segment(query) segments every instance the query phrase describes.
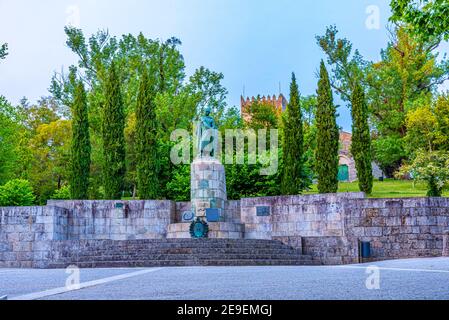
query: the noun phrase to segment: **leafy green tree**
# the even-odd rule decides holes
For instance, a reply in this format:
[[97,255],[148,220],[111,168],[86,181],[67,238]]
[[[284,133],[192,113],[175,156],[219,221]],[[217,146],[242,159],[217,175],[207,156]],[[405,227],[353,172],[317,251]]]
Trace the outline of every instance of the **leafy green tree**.
[[317,43],[326,55],[328,64],[332,67],[330,82],[332,86],[344,101],[350,101],[354,84],[354,79],[359,79],[364,80],[364,70],[366,67],[367,63],[360,54],[358,50],[353,50],[353,44],[347,39],[338,38],[338,31],[336,26],[331,26],[326,29],[325,36],[316,36]]
[[124,188],[124,182],[126,170],[125,157],[125,139],[124,135],[125,123],[125,117],[120,82],[120,78],[116,68],[115,62],[112,62],[109,71],[109,75],[105,85],[105,101],[103,119],[103,141],[104,163],[103,171],[104,177],[104,181],[105,199],[121,199]]
[[[385,50],[381,51],[381,61],[370,64],[366,71],[367,95],[372,122],[375,130],[374,149],[374,158],[389,177],[398,169],[402,162],[414,152],[413,146],[407,145],[406,137],[408,129],[407,124],[407,116],[409,112],[424,105],[431,105],[432,95],[437,89],[438,85],[442,83],[449,77],[449,62],[446,58],[440,59],[435,51],[438,45],[438,41],[430,41],[424,42],[418,41],[411,36],[406,28],[398,28],[395,32],[394,37]],[[388,149],[380,147],[387,145]]]
[[225,111],[226,107],[226,96],[229,92],[221,85],[221,81],[224,79],[224,75],[221,73],[214,72],[202,66],[191,76],[187,85],[189,92],[197,98],[198,114],[202,114],[205,107],[209,106],[212,110],[212,114],[215,115],[217,122],[219,122]]
[[55,74],[51,81],[50,92],[60,105],[67,106],[72,102],[76,83],[75,79],[83,79],[87,93],[92,151],[91,177],[89,194],[91,198],[98,198],[104,194],[103,181],[105,162],[102,141],[103,137],[102,128],[108,72],[112,61],[115,61],[117,73],[121,81],[121,88],[126,124],[126,166],[127,170],[124,189],[135,196],[137,192],[137,148],[136,110],[140,83],[140,71],[143,65],[147,68],[155,87],[155,102],[158,127],[158,156],[160,164],[160,197],[167,197],[167,187],[177,169],[170,163],[169,154],[171,146],[170,135],[173,130],[180,128],[191,131],[192,121],[206,104],[212,105],[218,123],[224,119],[226,90],[222,85],[223,75],[202,67],[197,69],[190,78],[186,79],[184,58],[180,50],[181,41],[173,37],[165,41],[150,39],[141,34],[136,36],[129,34],[118,37],[111,36],[107,31],[100,31],[88,37],[79,29],[66,26],[67,45],[76,55],[78,59],[76,66],[70,66],[68,71]]
[[427,104],[409,112],[406,119],[407,134],[404,140],[406,143],[406,148],[410,150],[411,155],[416,149],[427,149],[430,153],[436,149],[436,140],[438,132],[437,129],[437,119],[433,111],[431,106]]
[[76,87],[74,95],[74,101],[72,107],[72,130],[71,161],[70,184],[71,199],[82,200],[88,199],[89,182],[91,159],[91,147],[89,129],[88,111],[86,93],[83,85],[80,81]]
[[8,54],[8,45],[5,43],[0,46],[0,60],[1,60],[5,59]]
[[414,179],[420,181],[426,181],[428,190],[427,197],[441,197],[444,189],[449,186],[449,153],[444,151],[437,151],[429,152],[425,150],[420,150],[413,161],[409,164],[402,167],[400,171],[397,172],[396,177],[401,178],[405,175],[411,174]]
[[[260,172],[263,167],[260,163],[248,165],[248,154],[245,152],[244,161],[244,165],[236,164],[236,158],[234,155],[234,164],[225,165],[227,184],[227,190],[228,198],[234,200],[240,200],[241,198],[256,197],[277,196],[282,194],[280,190],[282,173],[282,149],[279,148],[278,152],[278,156],[281,160],[277,172],[273,175],[261,175]],[[268,152],[267,157],[271,156],[270,152]]]
[[435,144],[439,150],[449,151],[449,94],[447,93],[439,96],[436,100],[434,108],[434,113],[436,120],[436,133]]
[[300,96],[295,74],[293,72],[290,90],[290,100],[287,109],[287,114],[285,118],[284,129],[283,154],[283,168],[282,185],[281,189],[283,194],[288,195],[293,195],[300,194],[307,186],[307,179],[304,166],[304,142],[303,121],[300,100]]
[[339,148],[339,130],[337,126],[336,119],[337,115],[335,106],[333,102],[333,96],[328,73],[324,61],[321,61],[320,72],[320,78],[317,91],[318,99],[316,119],[317,131],[316,165],[315,170],[318,176],[318,187],[319,193],[336,193],[338,190],[338,166],[339,160],[338,156]]
[[351,153],[354,158],[357,171],[358,182],[360,190],[368,194],[372,193],[373,184],[371,144],[370,130],[368,122],[368,110],[364,91],[361,85],[357,83],[353,91],[351,99],[352,109],[352,117],[353,121],[352,130],[352,136]]
[[167,187],[167,198],[176,201],[190,201],[191,195],[191,172],[190,165],[180,165],[175,167],[172,171],[172,177],[168,180]]
[[411,27],[411,31],[422,39],[427,40],[430,38],[443,38],[449,41],[449,3],[447,0],[391,0],[391,6],[393,14],[391,20],[395,22],[402,22],[407,24]]
[[7,182],[10,178],[14,177],[15,169],[18,159],[17,154],[19,125],[16,112],[9,102],[2,96],[0,96],[0,185]]
[[70,150],[72,134],[71,125],[71,121],[67,120],[58,120],[47,124],[43,124],[38,127],[35,134],[29,139],[29,152],[31,152],[30,166],[25,176],[30,182],[37,197],[36,202],[40,205],[44,205],[49,198],[53,195],[55,191],[68,183],[70,176]]
[[33,194],[33,189],[28,181],[19,179],[14,179],[16,180],[11,180],[4,185],[0,187],[0,206],[6,207],[7,206],[30,206],[34,205],[35,197]]
[[71,189],[69,185],[66,185],[57,190],[56,191],[50,198],[52,200],[68,200],[72,199],[71,193]]
[[144,67],[136,109],[137,143],[137,180],[138,194],[140,199],[157,199],[160,191],[158,175],[159,167],[157,140],[157,134],[158,130],[156,121],[155,94],[156,91],[147,70]]

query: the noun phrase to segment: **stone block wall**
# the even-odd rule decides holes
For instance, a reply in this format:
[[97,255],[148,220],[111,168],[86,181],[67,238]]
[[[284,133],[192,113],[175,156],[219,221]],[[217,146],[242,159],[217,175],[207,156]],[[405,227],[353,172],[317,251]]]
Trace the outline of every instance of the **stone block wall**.
[[[367,199],[360,193],[354,194],[338,194],[242,199],[241,204],[242,221],[245,225],[245,237],[249,239],[276,239],[300,249],[325,264],[336,264],[357,263],[359,259],[359,241],[371,242],[372,256],[371,260],[442,256],[444,231],[449,229],[449,198],[371,199]],[[257,216],[258,207],[269,207],[269,215]]]
[[48,260],[48,244],[55,240],[68,240],[68,210],[61,208],[48,206],[46,207],[20,207],[0,208],[0,267],[13,267],[30,268],[34,266],[35,261],[44,260]]
[[378,260],[396,258],[404,258],[442,256],[444,231],[449,229],[449,198],[410,198],[408,199],[373,199],[357,200],[346,203],[345,226],[345,234],[348,239],[354,239],[371,242],[373,259]]
[[302,238],[302,246],[303,254],[310,255],[315,259],[326,265],[337,265],[358,263],[359,259],[358,240],[355,238],[349,238],[341,236],[325,236],[323,237],[306,237]]
[[49,201],[48,205],[67,209],[70,213],[68,220],[68,240],[130,240],[153,239],[162,239],[166,237],[168,225],[175,221],[176,205],[173,201]]
[[[336,264],[357,263],[359,259],[359,241],[369,241],[372,246],[372,260],[441,256],[443,251],[443,239],[445,231],[449,229],[449,198],[370,199],[366,199],[362,193],[256,198],[237,201],[226,201],[224,222],[211,224],[211,235],[216,237],[279,240],[298,249],[325,264]],[[42,266],[59,255],[69,241],[104,240],[164,239],[182,234],[189,238],[188,230],[190,223],[182,224],[182,212],[191,210],[190,203],[175,203],[171,201],[50,201],[46,207],[0,208],[0,267],[23,267]]]
[[[318,195],[302,196],[292,196],[257,198],[245,199],[241,199],[241,219],[243,224],[245,224],[245,237],[249,239],[271,239],[274,237],[309,237],[332,236],[344,236],[344,230],[343,226],[344,220],[344,206],[345,200],[354,199],[364,199],[364,193],[343,193],[341,194]],[[269,214],[265,216],[257,216],[258,207],[262,208],[264,207],[269,208]]]

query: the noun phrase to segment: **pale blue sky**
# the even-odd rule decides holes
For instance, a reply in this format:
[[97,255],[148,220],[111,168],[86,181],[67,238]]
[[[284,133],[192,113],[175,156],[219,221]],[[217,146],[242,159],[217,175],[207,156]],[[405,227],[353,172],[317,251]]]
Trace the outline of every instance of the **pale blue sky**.
[[[9,42],[10,54],[0,65],[0,93],[16,104],[24,95],[33,101],[48,93],[47,89],[53,72],[76,62],[76,58],[66,46],[63,28],[74,11],[79,11],[79,19],[72,19],[89,35],[100,29],[107,29],[114,35],[143,32],[147,37],[166,39],[174,35],[183,41],[182,52],[186,61],[188,76],[201,65],[224,74],[224,84],[229,91],[228,105],[239,105],[244,85],[248,96],[278,94],[280,81],[283,93],[287,95],[291,71],[296,72],[302,94],[307,95],[315,92],[317,83],[316,72],[323,55],[316,44],[315,35],[324,33],[326,26],[336,23],[342,35],[350,39],[367,59],[378,59],[381,48],[385,47],[389,37],[385,28],[389,15],[389,0],[318,0],[314,1],[282,0],[171,0],[162,1],[127,0],[57,0],[0,0],[0,42]],[[371,5],[378,6],[380,14],[380,29],[370,29],[365,26],[368,16],[366,10]],[[351,123],[347,108],[342,106],[339,111],[341,115],[339,124],[350,131]]]

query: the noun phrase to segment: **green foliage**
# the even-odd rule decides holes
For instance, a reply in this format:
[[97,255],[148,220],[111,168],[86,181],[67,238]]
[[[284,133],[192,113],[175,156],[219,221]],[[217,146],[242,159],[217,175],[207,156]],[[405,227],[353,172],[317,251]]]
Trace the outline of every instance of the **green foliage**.
[[190,165],[181,165],[173,167],[175,168],[172,171],[172,176],[167,184],[167,198],[176,201],[190,201],[191,193],[190,195],[191,189],[191,174]]
[[318,99],[316,119],[317,131],[316,165],[315,170],[318,177],[318,187],[319,193],[336,193],[338,189],[338,165],[339,161],[338,157],[339,147],[339,132],[336,121],[337,114],[335,106],[333,102],[333,97],[328,74],[325,64],[321,60],[320,73],[320,78],[317,91]]
[[215,120],[219,120],[225,111],[226,105],[226,101],[225,101],[228,91],[220,84],[224,77],[223,73],[217,73],[209,70],[204,67],[200,67],[190,78],[187,87],[188,91],[197,98],[198,114],[202,114],[206,106],[211,107],[212,113],[218,118]]
[[69,180],[70,172],[70,141],[72,136],[71,129],[71,121],[65,120],[59,120],[46,124],[42,124],[37,128],[36,133],[29,139],[29,152],[31,152],[31,163],[27,175],[30,182],[37,196],[37,203],[41,205],[45,204],[52,194]]
[[407,156],[403,146],[402,139],[398,134],[392,134],[387,136],[378,137],[372,141],[373,157],[387,177],[393,177],[394,173],[401,164],[403,159]]
[[16,180],[11,180],[4,185],[0,187],[0,206],[30,206],[34,204],[35,198],[33,194],[33,190],[29,182],[25,180],[15,179]]
[[447,94],[440,95],[436,100],[433,110],[434,115],[436,119],[435,138],[435,144],[439,150],[449,151],[449,94],[445,93]]
[[430,152],[423,150],[417,152],[415,159],[408,165],[404,165],[397,174],[398,178],[408,174],[411,174],[415,180],[426,182],[428,191],[427,194],[428,197],[441,197],[444,189],[448,187],[449,183],[449,152],[439,151]]
[[57,190],[55,192],[51,197],[50,199],[55,200],[69,200],[73,198],[75,198],[71,196],[71,187],[68,185],[66,185]]
[[427,40],[430,38],[444,38],[445,40],[449,40],[449,4],[447,0],[391,0],[391,7],[393,14],[390,20],[397,22],[403,22],[409,25],[412,32],[423,40]]
[[[234,156],[234,164],[225,165],[227,185],[227,195],[230,200],[238,200],[242,198],[253,197],[277,196],[282,194],[280,189],[282,173],[282,160],[275,175],[261,175],[260,172],[263,167],[261,163],[259,162],[253,165],[248,164],[248,154],[245,152],[244,165],[236,164],[236,159]],[[278,149],[278,155],[279,159],[282,159],[281,149]],[[266,155],[270,158],[270,152]]]
[[17,132],[19,129],[19,125],[17,122],[17,116],[13,108],[3,96],[0,96],[0,185],[5,183],[14,176],[15,167],[17,164],[18,159],[17,155],[18,141]]
[[273,106],[269,104],[265,103],[258,97],[256,101],[251,104],[247,110],[249,118],[250,119],[247,124],[247,127],[255,130],[266,129],[268,130],[278,128],[278,116],[274,110]]
[[411,155],[415,149],[426,149],[431,152],[435,149],[436,145],[435,146],[437,131],[437,119],[430,105],[425,105],[413,110],[409,111],[406,118],[407,134],[404,140]]
[[158,131],[156,119],[155,96],[155,89],[147,70],[143,69],[142,76],[136,109],[136,115],[137,145],[136,149],[137,169],[137,184],[138,194],[140,199],[157,199],[160,191],[158,175],[159,171],[159,159],[157,143],[157,133]]
[[0,46],[0,60],[1,60],[5,59],[8,54],[8,45],[5,43]]
[[83,85],[81,82],[76,85],[74,96],[74,101],[72,107],[72,113],[73,117],[72,124],[72,133],[71,158],[70,188],[71,198],[77,200],[83,200],[88,199],[89,181],[91,158],[91,147],[89,129],[88,111],[86,93]]
[[117,72],[115,63],[112,61],[109,71],[109,75],[105,85],[105,101],[103,117],[103,128],[102,132],[103,138],[104,165],[103,170],[104,180],[105,198],[110,200],[121,199],[124,188],[124,182],[126,169],[125,160],[125,139],[124,135],[125,121],[125,117],[119,76]]
[[90,198],[99,198],[105,190],[104,183],[105,153],[103,149],[103,119],[107,85],[111,63],[115,63],[117,76],[120,80],[125,122],[126,166],[126,175],[123,188],[135,196],[137,191],[137,139],[136,112],[141,81],[141,69],[147,68],[155,88],[154,101],[158,129],[157,134],[157,143],[160,166],[159,175],[159,197],[168,198],[167,185],[175,175],[175,169],[169,159],[171,132],[176,129],[192,129],[192,121],[206,104],[212,105],[217,122],[226,121],[225,98],[227,91],[222,85],[223,75],[202,67],[198,68],[190,78],[186,80],[184,59],[180,51],[181,41],[175,37],[164,41],[146,38],[142,33],[136,36],[129,34],[118,37],[111,36],[107,31],[99,31],[89,37],[85,36],[82,30],[66,26],[67,45],[78,57],[77,66],[70,66],[68,72],[54,75],[51,82],[50,91],[57,102],[63,106],[70,106],[73,100],[77,78],[81,78],[86,85],[92,150],[91,157],[92,161],[89,194]]
[[351,99],[352,107],[352,117],[353,121],[352,130],[352,139],[351,152],[355,162],[360,191],[364,192],[367,194],[371,194],[373,186],[371,143],[370,131],[368,121],[368,110],[365,97],[365,94],[361,85],[357,83],[354,88]]
[[350,101],[355,79],[364,79],[364,72],[367,62],[364,61],[358,50],[353,51],[353,45],[348,39],[340,39],[337,37],[338,33],[336,26],[331,26],[326,29],[325,35],[316,37],[317,42],[320,47],[327,56],[328,63],[332,68],[332,73],[331,84],[344,101]]
[[[429,41],[425,42],[418,41],[411,36],[406,28],[397,28],[393,40],[389,43],[387,48],[381,52],[381,61],[370,64],[366,71],[366,81],[368,86],[367,95],[371,117],[376,133],[375,140],[381,140],[388,141],[389,149],[379,148],[374,148],[374,158],[386,160],[385,153],[396,150],[390,157],[390,162],[382,161],[382,167],[390,178],[395,170],[397,170],[403,160],[410,156],[421,145],[408,145],[406,137],[410,126],[407,126],[408,113],[418,108],[431,103],[432,93],[436,91],[438,85],[442,83],[447,78],[449,71],[449,61],[444,58],[440,60],[435,52],[438,42]],[[394,140],[396,146],[391,145]],[[386,142],[379,142],[379,146]]]
[[290,90],[290,98],[284,124],[283,159],[283,170],[281,191],[285,195],[294,195],[302,193],[302,191],[308,187],[310,183],[305,173],[304,162],[304,138],[302,112],[300,102],[299,89],[296,80],[295,74],[293,72]]

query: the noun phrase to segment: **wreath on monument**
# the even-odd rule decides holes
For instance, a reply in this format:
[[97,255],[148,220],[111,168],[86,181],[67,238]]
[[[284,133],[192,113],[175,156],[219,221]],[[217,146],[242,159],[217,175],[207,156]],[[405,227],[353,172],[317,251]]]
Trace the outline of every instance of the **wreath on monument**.
[[209,226],[207,222],[199,218],[197,218],[191,223],[190,230],[191,237],[195,239],[199,239],[208,238],[209,228]]

